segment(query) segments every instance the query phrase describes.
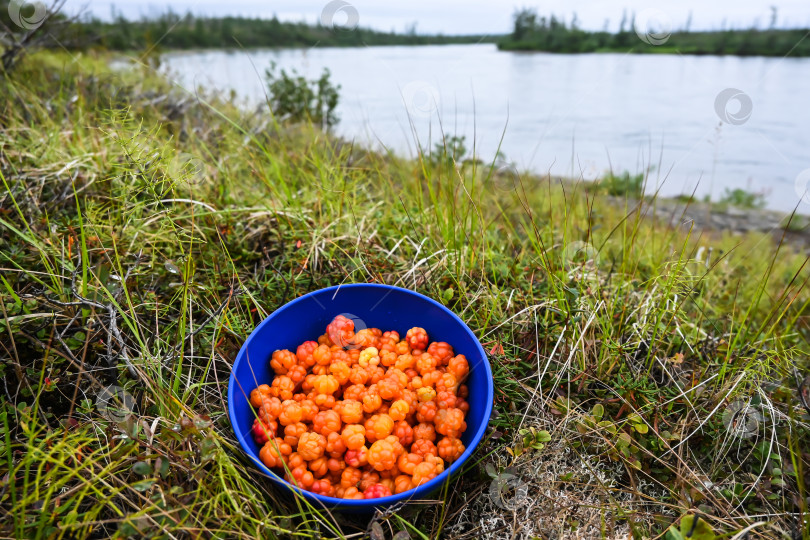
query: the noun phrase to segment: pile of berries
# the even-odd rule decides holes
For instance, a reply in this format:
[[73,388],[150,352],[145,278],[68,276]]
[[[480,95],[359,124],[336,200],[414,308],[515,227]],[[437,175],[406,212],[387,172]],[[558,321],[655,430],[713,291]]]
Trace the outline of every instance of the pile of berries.
[[403,338],[395,331],[384,332],[375,328],[355,331],[354,322],[339,314],[326,328],[326,333],[314,341],[303,342],[295,352],[280,350],[274,352],[270,364],[276,375],[271,385],[263,384],[251,392],[250,401],[258,412],[252,430],[253,438],[261,447],[260,458],[266,466],[277,471],[293,484],[318,494],[348,499],[371,499],[406,492],[434,478],[461,456],[466,448],[460,439],[466,428],[465,417],[469,409],[467,385],[462,384],[469,372],[469,363],[463,355],[455,355],[451,346],[443,342],[430,343],[426,331],[418,327],[411,328]]

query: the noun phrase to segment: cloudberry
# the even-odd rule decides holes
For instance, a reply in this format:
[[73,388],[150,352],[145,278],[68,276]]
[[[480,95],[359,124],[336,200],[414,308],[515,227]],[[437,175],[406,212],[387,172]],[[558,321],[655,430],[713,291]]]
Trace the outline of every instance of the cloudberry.
[[457,399],[455,395],[448,391],[443,390],[438,392],[435,400],[439,409],[445,409],[454,408],[456,405]]
[[328,457],[322,456],[318,458],[309,462],[308,467],[313,474],[316,478],[321,478],[325,476],[329,471],[328,466]]
[[414,468],[413,481],[414,486],[418,486],[434,478],[443,471],[443,466],[426,461],[421,462]]
[[325,410],[327,411],[322,411],[316,414],[312,422],[314,431],[326,436],[334,432],[340,432],[341,428],[341,420],[339,414],[333,410]]
[[256,418],[251,429],[252,435],[257,445],[262,446],[270,439],[274,437],[277,426],[276,422],[268,423],[263,422],[260,418]]
[[365,368],[370,367],[376,367],[380,362],[379,351],[374,347],[368,347],[360,352],[358,360],[358,365]]
[[346,348],[354,347],[355,328],[354,321],[342,315],[337,315],[327,327],[327,334],[330,340],[335,344],[341,347]]
[[359,468],[351,467],[346,467],[341,474],[340,485],[345,488],[352,487],[357,487],[362,477],[362,473]]
[[410,425],[406,420],[402,420],[395,423],[394,428],[392,434],[398,437],[400,443],[404,446],[408,446],[413,443],[414,438],[414,434],[413,429]]
[[398,399],[401,395],[401,388],[397,380],[389,377],[382,380],[377,384],[377,389],[380,396],[383,400],[393,400]]
[[385,369],[379,366],[375,367],[369,367],[370,377],[369,381],[373,384],[375,384],[382,380],[385,376]]
[[302,410],[302,422],[311,422],[318,413],[319,412],[319,408],[315,402],[308,399],[303,399],[300,403]]
[[388,415],[395,421],[399,421],[404,420],[408,413],[410,408],[408,404],[405,400],[399,399],[390,405]]
[[307,461],[311,461],[323,456],[327,442],[325,437],[319,433],[305,432],[299,439],[297,449],[300,456]]
[[454,375],[450,373],[443,373],[438,381],[437,381],[435,386],[437,391],[446,391],[451,392],[455,394],[457,390],[457,383],[456,379]]
[[272,355],[270,363],[271,367],[277,375],[283,375],[287,373],[289,369],[296,365],[297,361],[297,356],[290,351],[285,349],[283,350],[276,350]]
[[292,380],[295,385],[297,385],[302,382],[305,378],[307,374],[306,367],[300,365],[296,365],[287,370],[287,376]]
[[330,432],[327,437],[326,452],[332,457],[338,459],[342,458],[347,449],[339,432]]
[[421,423],[426,423],[433,422],[437,414],[438,407],[435,401],[429,401],[418,404],[416,415],[417,420]]
[[433,372],[437,367],[437,362],[435,358],[428,353],[424,353],[416,359],[416,369],[423,377],[429,373]]
[[411,348],[406,340],[402,340],[396,344],[393,351],[399,355],[410,354],[411,352]]
[[297,447],[300,437],[309,430],[306,425],[302,421],[287,425],[284,429],[284,441],[292,447]]
[[460,354],[450,360],[447,367],[447,372],[453,374],[457,381],[461,381],[466,377],[469,372],[469,365],[465,356]]
[[279,415],[278,420],[281,425],[286,426],[298,422],[300,422],[303,416],[303,410],[299,403],[292,400],[287,400],[282,403],[282,407]]
[[366,438],[371,442],[383,439],[392,433],[394,426],[394,421],[388,414],[375,414],[365,422]]
[[311,487],[311,491],[317,494],[328,496],[334,496],[335,489],[329,480],[324,478],[324,479],[315,480]]
[[335,474],[339,475],[346,467],[345,463],[342,459],[338,459],[331,457],[327,460],[327,467],[330,473],[331,474]]
[[365,466],[368,462],[368,449],[365,445],[359,449],[355,450],[347,450],[344,457],[346,464],[352,467],[359,468]]
[[305,461],[298,452],[292,452],[287,458],[286,462],[287,468],[291,469],[305,465],[307,465]]
[[397,476],[394,480],[395,484],[395,488],[394,492],[397,494],[402,493],[409,490],[414,488],[412,481],[412,476],[403,474]]
[[276,420],[280,414],[282,409],[282,401],[275,397],[266,398],[259,408],[258,415],[267,425]]
[[258,408],[262,405],[263,400],[271,396],[270,392],[271,390],[270,386],[266,384],[262,384],[255,389],[251,391],[250,398],[250,402],[253,407]]
[[358,401],[362,401],[363,396],[365,395],[367,391],[366,387],[362,384],[354,384],[347,387],[343,392],[343,401],[351,400]]
[[280,467],[284,464],[284,459],[292,453],[292,448],[281,439],[277,438],[268,441],[262,448],[259,456],[261,461],[269,468],[275,468]]
[[376,391],[373,394],[370,389],[362,398],[364,412],[371,413],[377,410],[382,404],[382,399]]
[[367,499],[379,498],[388,496],[392,495],[391,491],[388,487],[381,483],[377,483],[370,486],[363,492],[364,498]]
[[364,499],[364,494],[357,489],[359,488],[352,487],[348,487],[344,492],[342,498],[347,499]]
[[306,489],[311,487],[314,482],[314,476],[305,466],[302,466],[291,469],[290,474],[286,475],[288,480],[299,487]]
[[411,453],[417,454],[423,457],[427,456],[429,454],[434,456],[438,456],[438,450],[434,443],[430,440],[426,439],[416,439],[410,449]]
[[410,475],[412,475],[416,466],[423,461],[423,456],[413,453],[402,453],[397,462],[398,467],[401,472]]
[[363,404],[359,401],[351,399],[344,399],[336,404],[334,409],[339,415],[341,420],[346,424],[357,424],[363,420]]
[[300,364],[306,367],[314,366],[316,362],[313,356],[314,350],[318,348],[318,343],[314,341],[307,341],[298,346],[296,352],[296,356]]
[[295,387],[295,383],[288,377],[284,375],[276,376],[271,385],[271,395],[280,398],[282,401],[292,399]]
[[376,470],[389,470],[396,466],[397,456],[396,450],[394,446],[390,441],[383,439],[373,443],[369,450],[368,457],[369,464]]
[[353,365],[349,374],[349,381],[356,385],[363,385],[367,383],[371,375],[368,369],[359,365]]
[[372,470],[370,471],[367,470],[362,472],[361,480],[358,487],[362,492],[369,487],[369,486],[380,482],[380,476],[378,472]]
[[429,386],[424,386],[416,390],[416,394],[419,401],[425,403],[423,402],[428,402],[432,400],[436,397],[436,390]]
[[340,387],[339,383],[336,377],[332,375],[318,375],[313,382],[313,390],[319,394],[334,394]]
[[380,358],[380,364],[385,367],[390,367],[395,365],[399,356],[395,352],[386,350],[381,350],[379,354]]
[[451,463],[457,460],[465,451],[465,447],[460,439],[452,437],[444,437],[439,442],[437,446],[438,450],[438,455],[447,462]]
[[329,373],[334,376],[340,386],[346,384],[349,380],[351,369],[347,363],[342,361],[334,362],[329,366]]
[[428,335],[424,328],[418,327],[413,327],[406,332],[406,340],[411,348],[423,350],[428,347]]
[[317,365],[323,366],[327,366],[331,363],[332,359],[332,355],[331,351],[328,346],[324,345],[319,345],[319,347],[313,351],[313,358],[316,362]]
[[424,423],[420,423],[413,427],[414,440],[425,439],[435,442],[436,440],[436,434],[434,426],[432,424]]
[[428,353],[435,358],[440,366],[446,366],[449,361],[453,356],[453,349],[447,342],[433,342],[428,346],[427,353]]
[[435,421],[436,431],[441,434],[457,438],[466,430],[466,424],[464,420],[464,414],[460,409],[454,408],[442,409],[435,415]]
[[348,425],[344,427],[341,436],[347,449],[352,450],[356,450],[365,445],[365,428],[361,425],[353,424],[355,425]]
[[398,369],[404,371],[412,368],[416,365],[416,361],[411,354],[405,354],[403,355],[399,355],[394,365]]

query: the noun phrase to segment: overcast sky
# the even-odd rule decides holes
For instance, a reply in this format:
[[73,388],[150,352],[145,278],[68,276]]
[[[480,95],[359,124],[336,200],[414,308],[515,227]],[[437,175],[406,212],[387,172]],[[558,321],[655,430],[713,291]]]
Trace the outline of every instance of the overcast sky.
[[[416,21],[418,32],[454,34],[471,33],[504,33],[510,30],[512,14],[517,7],[535,7],[540,14],[554,14],[569,21],[575,11],[582,27],[589,29],[601,29],[608,19],[612,30],[617,29],[623,10],[640,12],[651,9],[651,2],[642,0],[549,0],[543,3],[506,0],[347,0],[356,11],[361,26],[384,30],[402,31]],[[67,12],[74,13],[82,8],[103,19],[108,19],[113,7],[129,18],[156,15],[171,9],[182,14],[189,10],[196,14],[217,16],[238,15],[257,17],[271,17],[275,14],[283,20],[316,22],[329,0],[175,0],[171,1],[137,0],[112,1],[108,0],[67,0]],[[654,8],[670,19],[673,28],[682,27],[692,13],[692,29],[720,28],[723,24],[734,27],[747,27],[756,22],[762,27],[769,25],[772,5],[778,7],[778,26],[810,27],[810,0],[741,1],[737,0],[682,0],[653,3]]]

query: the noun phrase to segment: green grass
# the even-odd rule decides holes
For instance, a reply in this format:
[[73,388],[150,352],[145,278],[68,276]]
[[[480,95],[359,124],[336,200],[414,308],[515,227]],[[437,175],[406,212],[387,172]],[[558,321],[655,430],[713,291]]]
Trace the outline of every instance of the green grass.
[[[246,114],[228,103],[197,101],[144,68],[112,76],[103,57],[39,54],[1,80],[0,245],[3,393],[0,456],[0,535],[14,537],[354,537],[407,531],[412,537],[595,536],[658,536],[689,513],[728,538],[752,525],[749,538],[807,538],[809,419],[797,396],[797,376],[807,372],[807,258],[763,235],[742,237],[667,227],[583,185],[521,175],[518,185],[491,177],[492,166],[471,159],[462,167],[367,152],[306,125],[280,125],[269,115]],[[379,282],[412,288],[440,300],[468,323],[489,353],[496,383],[495,414],[485,440],[462,475],[433,502],[363,519],[321,512],[272,488],[240,451],[226,415],[227,380],[238,349],[255,325],[280,305],[311,290],[347,282]],[[121,386],[136,401],[135,414],[118,423],[100,405],[99,392],[108,385]]]

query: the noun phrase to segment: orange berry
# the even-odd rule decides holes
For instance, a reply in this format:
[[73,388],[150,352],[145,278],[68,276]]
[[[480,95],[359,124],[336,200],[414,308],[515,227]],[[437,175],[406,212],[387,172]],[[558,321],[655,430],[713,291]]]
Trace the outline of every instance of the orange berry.
[[327,461],[327,467],[330,474],[335,474],[339,475],[346,467],[345,463],[342,459],[338,459],[331,457]]
[[328,434],[327,439],[326,451],[332,458],[339,459],[343,458],[344,454],[347,450],[346,446],[340,434],[336,432],[332,432]]
[[423,456],[413,453],[403,453],[399,458],[397,462],[397,466],[401,472],[408,475],[412,475],[416,466],[423,461],[424,461]]
[[336,404],[334,410],[340,415],[340,419],[346,424],[355,424],[361,422],[363,419],[363,404],[359,401],[349,399],[345,399],[337,403]]
[[282,408],[278,418],[279,423],[284,426],[300,422],[303,416],[303,410],[299,403],[292,400],[287,400],[282,403]]
[[394,435],[398,438],[400,443],[404,446],[408,446],[413,443],[414,438],[414,434],[413,429],[410,425],[406,420],[402,420],[395,423],[394,429],[392,433]]
[[329,458],[322,456],[318,458],[309,462],[308,467],[313,474],[316,478],[322,478],[329,472],[328,463]]
[[429,401],[418,404],[416,415],[417,420],[421,423],[428,423],[433,422],[437,414],[438,407],[435,401]]
[[365,422],[366,437],[371,442],[383,439],[392,433],[394,426],[394,421],[388,414],[375,414]]
[[390,367],[396,365],[398,356],[395,352],[386,350],[382,350],[379,352],[380,360],[380,364],[385,367]]
[[423,458],[428,455],[438,456],[438,452],[437,448],[433,442],[427,439],[418,439],[410,446],[411,453],[417,454],[423,457]]
[[425,439],[429,440],[432,442],[436,442],[436,434],[434,426],[432,424],[424,423],[420,423],[413,428],[414,440]]
[[401,395],[401,388],[398,381],[392,378],[385,378],[377,383],[377,389],[380,396],[383,400],[393,400],[398,399]]
[[259,418],[255,418],[252,427],[251,432],[254,440],[259,446],[263,446],[266,442],[274,437],[278,427],[276,421],[266,422],[263,421]]
[[449,361],[453,356],[453,349],[447,342],[432,342],[426,351],[432,356],[437,359],[439,365],[446,366]]
[[325,345],[319,345],[319,347],[313,351],[312,355],[317,365],[323,366],[327,366],[331,363],[332,359],[332,353],[329,347]]
[[440,409],[436,415],[434,422],[438,433],[452,437],[458,438],[466,429],[466,423],[464,420],[464,414],[460,409],[454,408],[448,409]]
[[277,375],[283,375],[287,373],[289,369],[296,365],[297,361],[297,356],[290,351],[285,349],[286,350],[276,350],[272,355],[270,363],[271,367]]
[[410,408],[407,402],[400,399],[390,405],[388,415],[395,421],[399,421],[404,420],[408,413]]
[[280,398],[282,401],[292,399],[295,387],[295,383],[288,377],[284,375],[279,375],[272,381],[271,388],[271,395]]
[[428,335],[424,328],[418,327],[413,327],[406,332],[406,340],[411,348],[423,350],[428,347]]
[[347,363],[342,361],[338,361],[332,363],[329,367],[329,373],[334,376],[340,386],[346,384],[349,380],[351,369]]
[[266,384],[262,384],[255,389],[251,391],[250,397],[249,401],[253,407],[258,408],[262,405],[263,400],[270,397],[270,386]]
[[284,429],[284,441],[292,447],[297,447],[299,440],[302,435],[308,431],[307,426],[301,422],[297,422],[292,424],[287,425]]
[[368,452],[368,459],[369,463],[374,469],[379,471],[392,469],[396,465],[398,456],[394,444],[386,439],[381,439],[373,443]]
[[373,367],[378,366],[380,362],[379,351],[374,347],[368,347],[360,352],[358,359],[358,365],[364,368]]
[[352,400],[357,401],[361,401],[367,390],[364,384],[357,383],[347,387],[343,392],[343,400],[345,401]]
[[350,487],[345,490],[342,498],[347,499],[364,499],[363,493],[362,493],[355,487]]
[[441,390],[437,393],[436,400],[437,405],[439,409],[443,409],[454,408],[456,405],[457,399],[455,395],[448,391]]
[[368,369],[359,365],[353,365],[350,372],[349,377],[349,381],[356,385],[363,385],[367,383],[370,378],[370,373]]
[[395,485],[394,493],[398,494],[413,489],[412,477],[408,475],[403,474],[399,475],[394,479]]
[[318,433],[306,432],[299,439],[297,449],[298,452],[304,460],[311,461],[323,456],[327,442],[326,437]]
[[312,422],[313,430],[316,432],[326,436],[334,432],[340,432],[341,428],[341,420],[339,414],[333,410],[325,410],[317,413]]
[[466,377],[469,372],[469,365],[465,355],[458,355],[448,361],[447,372],[453,374],[457,381],[462,381]]
[[443,471],[444,467],[440,464],[435,464],[426,460],[420,463],[414,468],[413,481],[414,485],[418,486],[434,478]]
[[359,468],[351,467],[346,467],[341,474],[340,485],[346,488],[351,487],[357,487],[362,478],[362,473]]
[[361,425],[347,425],[342,431],[341,436],[347,449],[352,450],[356,450],[365,445],[365,428]]
[[311,422],[318,413],[319,412],[319,408],[315,402],[308,399],[303,399],[300,403],[302,410],[302,422]]
[[424,386],[416,389],[416,394],[419,401],[424,403],[430,401],[434,399],[436,395],[436,391],[432,387],[428,386]]
[[339,389],[340,385],[336,377],[332,375],[318,375],[313,382],[313,390],[319,394],[334,394]]
[[410,354],[411,352],[411,348],[406,340],[402,340],[396,344],[393,351],[399,355]]
[[403,355],[399,355],[394,365],[398,369],[404,371],[412,368],[416,365],[416,361],[411,354],[405,354]]
[[316,362],[313,356],[314,350],[318,348],[318,343],[314,341],[307,341],[298,346],[296,352],[296,356],[300,364],[306,367],[314,366]]
[[315,481],[312,473],[304,466],[300,466],[290,470],[289,474],[285,475],[288,481],[301,488],[307,489],[311,487]]
[[363,491],[373,484],[380,482],[380,476],[377,472],[373,471],[363,471],[361,479],[358,488]]
[[298,385],[298,384],[303,382],[307,374],[307,368],[301,365],[296,365],[287,370],[287,376],[292,380],[294,384]]
[[457,460],[465,452],[465,447],[460,439],[452,437],[444,437],[439,442],[437,446],[438,450],[438,455],[444,460],[451,463]]
[[292,453],[292,448],[281,439],[277,438],[267,442],[262,448],[259,455],[261,461],[269,468],[276,468],[282,466],[286,457]]
[[424,353],[416,359],[416,369],[423,377],[427,374],[433,372],[437,368],[438,364],[437,360],[428,353]]
[[376,390],[373,394],[370,389],[362,398],[364,412],[371,413],[379,409],[382,404],[382,399],[378,393],[377,395]]

